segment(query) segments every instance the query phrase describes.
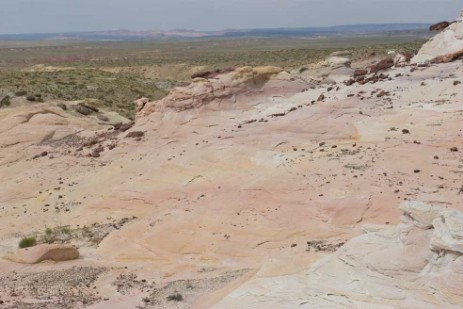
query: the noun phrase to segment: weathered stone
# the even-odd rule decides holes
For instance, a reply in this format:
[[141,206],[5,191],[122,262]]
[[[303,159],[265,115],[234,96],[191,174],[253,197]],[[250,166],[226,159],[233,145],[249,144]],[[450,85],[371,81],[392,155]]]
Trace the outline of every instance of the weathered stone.
[[362,69],[358,69],[354,71],[354,78],[366,75],[368,74],[368,70]]
[[364,227],[364,234],[350,240],[333,254],[319,260],[312,265],[305,276],[298,282],[296,278],[304,274],[274,278],[260,278],[240,288],[217,305],[217,309],[239,301],[241,308],[265,307],[271,303],[285,304],[289,307],[312,308],[459,308],[463,301],[463,293],[459,287],[463,279],[462,265],[463,251],[463,213],[455,210],[450,211],[421,202],[406,202],[401,205],[407,220],[398,226],[370,225]]
[[51,260],[56,262],[72,260],[79,258],[79,252],[74,246],[61,244],[42,244],[31,247],[22,249],[18,249],[14,254],[10,254],[6,256],[6,258],[13,261],[18,263],[31,264],[36,264],[47,260]]
[[459,254],[463,254],[463,213],[456,211],[443,211],[440,216],[433,220],[433,225],[434,231],[433,235],[431,239],[431,248],[436,251],[448,251],[455,252]]
[[394,60],[391,58],[386,58],[375,64],[370,67],[370,73],[376,73],[380,71],[389,69],[393,67],[394,65]]
[[400,204],[399,208],[403,213],[402,222],[407,223],[411,222],[418,227],[422,229],[429,229],[433,227],[433,221],[440,216],[441,213],[447,209],[444,208],[430,205],[430,204],[419,201],[405,201]]
[[447,28],[450,24],[450,23],[446,21],[442,21],[444,22],[441,22],[431,25],[429,29],[431,31],[441,31]]
[[145,133],[141,131],[131,131],[133,132],[129,132],[126,136],[128,138],[139,138],[143,137]]
[[85,116],[87,116],[93,113],[94,111],[86,106],[84,105],[79,104],[72,106],[72,108],[79,113]]

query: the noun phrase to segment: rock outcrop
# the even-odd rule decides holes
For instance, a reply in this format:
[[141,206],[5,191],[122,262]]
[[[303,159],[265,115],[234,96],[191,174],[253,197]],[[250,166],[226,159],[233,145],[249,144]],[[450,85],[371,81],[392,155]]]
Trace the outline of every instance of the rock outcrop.
[[284,95],[291,94],[306,90],[310,88],[311,84],[301,79],[296,81],[291,79],[290,75],[277,67],[268,66],[255,68],[247,67],[238,68],[232,71],[217,76],[199,77],[194,78],[192,83],[188,86],[175,88],[166,98],[156,102],[148,102],[141,100],[136,102],[139,117],[148,115],[156,111],[171,110],[178,112],[194,109],[205,108],[213,109],[217,110],[219,108],[224,109],[235,108],[243,102],[247,102],[251,98],[259,96],[263,93],[266,95]]
[[380,308],[414,307],[419,308],[460,308],[463,301],[463,292],[460,288],[463,281],[463,212],[433,206],[419,202],[406,202],[400,207],[404,214],[401,225],[395,226],[364,226],[364,235],[352,239],[334,255],[318,262],[310,269],[308,278],[310,291],[307,303],[301,308],[310,308],[315,305],[319,308],[371,307]]
[[326,61],[329,66],[334,69],[334,68],[345,67],[349,67],[351,66],[352,58],[352,53],[348,51],[339,51],[333,53],[329,56],[327,57]]
[[6,258],[10,260],[18,263],[31,264],[36,264],[48,260],[59,262],[73,260],[79,258],[79,251],[74,246],[61,244],[42,244],[27,248],[19,249],[14,253],[6,255]]
[[[277,299],[283,295],[265,295],[275,303],[285,304],[289,307],[314,308],[460,308],[463,301],[463,291],[460,287],[463,282],[463,212],[416,201],[406,201],[399,206],[403,214],[401,223],[397,226],[368,224],[363,227],[363,235],[351,239],[335,253],[314,263],[308,271],[305,279],[299,279],[301,289],[291,285],[297,281],[298,276],[273,278],[273,286],[286,286],[293,289],[293,293],[288,293],[287,299]],[[243,308],[263,308],[270,303],[256,297],[246,297],[243,291],[238,290],[233,301],[241,304]],[[230,304],[226,300],[218,304],[217,308],[226,307]],[[265,291],[266,281],[260,281],[261,293]]]
[[[437,28],[444,29],[430,40],[426,43],[423,46],[418,53],[412,60],[412,62],[421,62],[430,61],[436,58],[446,55],[451,55],[456,53],[463,52],[463,10],[455,23],[450,24],[448,27],[443,28],[442,26]],[[445,57],[450,61],[456,59],[455,57]],[[441,62],[447,62],[445,61],[438,61]]]
[[441,63],[445,63],[452,62],[461,58],[463,58],[463,49],[459,51],[456,51],[458,52],[443,55],[433,58],[430,62],[434,64]]

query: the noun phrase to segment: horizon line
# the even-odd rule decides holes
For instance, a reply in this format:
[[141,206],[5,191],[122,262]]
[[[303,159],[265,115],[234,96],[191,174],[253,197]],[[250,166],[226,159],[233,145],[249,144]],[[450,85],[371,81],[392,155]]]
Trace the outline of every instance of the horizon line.
[[434,23],[428,22],[393,22],[391,23],[367,23],[345,24],[338,24],[327,26],[309,26],[279,27],[268,27],[246,28],[229,28],[217,30],[210,30],[188,29],[183,28],[163,29],[146,29],[142,30],[128,29],[118,29],[92,30],[75,30],[60,32],[31,32],[9,33],[0,33],[0,36],[19,35],[39,35],[62,34],[88,33],[92,33],[118,31],[141,32],[157,31],[162,32],[177,31],[181,31],[213,33],[224,32],[254,30],[264,30],[271,29],[269,30],[296,29],[322,29],[338,27],[361,26],[370,26],[393,25],[430,25]]

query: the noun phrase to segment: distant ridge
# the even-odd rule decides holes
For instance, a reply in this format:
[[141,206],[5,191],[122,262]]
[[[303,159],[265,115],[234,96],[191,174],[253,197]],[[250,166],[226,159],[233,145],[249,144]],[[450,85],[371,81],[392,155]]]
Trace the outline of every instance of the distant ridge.
[[54,40],[63,41],[67,40],[101,41],[105,40],[112,41],[162,40],[171,39],[219,38],[246,37],[268,37],[291,36],[310,37],[372,34],[376,34],[394,32],[426,31],[430,24],[418,23],[410,23],[408,24],[374,24],[344,25],[325,27],[282,28],[244,29],[231,29],[219,31],[204,31],[188,30],[182,29],[165,31],[159,30],[138,31],[124,30],[117,30],[86,32],[53,33],[21,34],[0,34],[0,40],[7,41],[31,41]]

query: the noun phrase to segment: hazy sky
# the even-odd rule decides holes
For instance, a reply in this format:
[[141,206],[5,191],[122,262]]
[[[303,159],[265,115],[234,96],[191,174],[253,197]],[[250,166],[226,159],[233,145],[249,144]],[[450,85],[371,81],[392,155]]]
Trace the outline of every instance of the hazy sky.
[[60,32],[123,29],[139,30],[158,29],[180,29],[217,30],[229,28],[294,27],[319,26],[366,23],[419,22],[433,22],[454,19],[463,7],[463,1],[459,0],[0,0],[0,34],[15,33]]

